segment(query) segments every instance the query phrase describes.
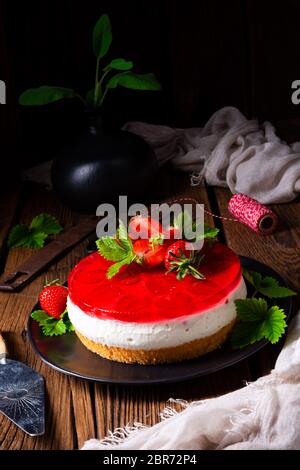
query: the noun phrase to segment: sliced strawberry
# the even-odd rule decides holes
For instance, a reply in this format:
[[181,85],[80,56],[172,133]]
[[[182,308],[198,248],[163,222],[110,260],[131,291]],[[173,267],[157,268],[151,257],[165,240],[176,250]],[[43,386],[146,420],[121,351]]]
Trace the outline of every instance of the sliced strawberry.
[[159,221],[153,219],[149,216],[145,217],[141,216],[136,216],[131,218],[128,229],[129,235],[131,238],[135,240],[139,238],[144,239],[155,239],[161,237],[163,233],[163,228]]
[[157,245],[152,243],[148,240],[143,239],[139,239],[134,242],[133,248],[134,252],[138,258],[139,262],[146,266],[151,267],[157,266],[163,262],[165,258],[166,251],[166,247],[164,245],[158,244]]
[[167,249],[165,257],[165,266],[168,272],[175,272],[178,274],[176,276],[179,280],[184,278],[188,274],[192,275],[198,279],[205,279],[205,276],[198,271],[198,267],[204,257],[199,251],[189,250],[190,245],[187,241],[179,240],[169,246]]
[[58,319],[61,315],[66,309],[67,298],[68,294],[68,290],[66,287],[59,285],[51,285],[45,287],[41,292],[39,298],[42,311],[43,310],[49,315],[53,317]]

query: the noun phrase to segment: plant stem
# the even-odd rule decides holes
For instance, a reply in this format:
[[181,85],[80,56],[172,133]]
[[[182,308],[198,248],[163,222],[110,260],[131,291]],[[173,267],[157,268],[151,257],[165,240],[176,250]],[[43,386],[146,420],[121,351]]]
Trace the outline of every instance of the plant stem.
[[86,101],[84,99],[80,94],[76,93],[75,92],[75,96],[80,99],[80,100],[84,105],[85,107],[87,105]]
[[105,97],[109,89],[110,88],[106,87],[103,94],[99,104],[99,107],[101,107],[103,103]]
[[104,80],[107,75],[110,71],[112,69],[108,68],[103,74],[99,82],[99,86],[101,87]]
[[95,82],[94,99],[94,106],[96,107],[97,102],[98,98],[98,94],[99,90],[98,90],[99,72],[99,64],[100,60],[98,59],[97,58],[96,67]]
[[101,107],[103,100],[104,96],[106,93],[105,91],[103,95],[102,94],[102,85],[105,78],[107,76],[111,69],[109,67],[102,75],[99,81],[99,75],[98,77],[99,72],[98,71],[97,78],[97,83],[95,86],[95,95],[96,97],[94,101],[94,105],[96,108],[98,103],[99,97],[99,91],[100,93],[101,99],[99,105],[99,107]]

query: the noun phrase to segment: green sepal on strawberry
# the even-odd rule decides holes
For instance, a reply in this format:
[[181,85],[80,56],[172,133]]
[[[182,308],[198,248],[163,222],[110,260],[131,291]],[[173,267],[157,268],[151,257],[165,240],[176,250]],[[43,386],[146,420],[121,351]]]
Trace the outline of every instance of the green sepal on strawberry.
[[39,296],[41,310],[32,311],[31,317],[38,322],[43,332],[47,336],[58,336],[70,331],[74,331],[74,328],[69,319],[66,307],[67,302],[68,290],[66,287],[56,283],[57,279],[44,287]]
[[179,240],[168,247],[165,257],[165,266],[167,270],[166,274],[172,272],[176,272],[176,278],[179,280],[183,279],[186,275],[191,275],[197,279],[202,281],[206,277],[197,269],[204,257],[200,251],[189,250],[189,244],[183,240]]

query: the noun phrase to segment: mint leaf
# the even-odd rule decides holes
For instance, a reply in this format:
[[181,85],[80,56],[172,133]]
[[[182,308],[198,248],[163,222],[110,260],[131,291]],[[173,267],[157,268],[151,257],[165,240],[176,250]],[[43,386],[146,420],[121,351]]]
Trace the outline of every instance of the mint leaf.
[[19,224],[12,228],[9,234],[8,241],[8,246],[9,248],[20,247],[26,246],[26,243],[28,239],[29,234],[29,230],[26,224]]
[[54,319],[53,317],[52,321],[47,322],[46,324],[42,324],[42,330],[45,336],[58,336],[63,334],[67,332],[66,326],[61,318],[61,320]]
[[281,309],[277,306],[273,306],[268,310],[268,315],[261,328],[263,334],[265,338],[271,342],[272,344],[276,343],[283,334],[287,325],[285,320],[286,316],[283,309]]
[[235,301],[236,310],[238,318],[244,322],[261,321],[267,315],[268,307],[266,300],[260,298],[255,300],[255,298],[251,299],[239,299]]
[[256,291],[270,298],[280,298],[292,296],[297,295],[297,293],[290,289],[283,286],[280,286],[278,280],[270,276],[264,277],[263,278],[261,274],[254,271],[249,271],[243,268],[243,274],[245,278],[248,282],[252,284]]
[[96,245],[100,254],[106,259],[110,261],[115,261],[117,262],[121,260],[125,257],[127,253],[125,249],[117,242],[117,240],[110,237],[104,237],[96,241]]
[[35,217],[34,217],[29,227],[30,232],[31,231],[38,232],[42,232],[47,235],[51,235],[60,233],[62,231],[62,227],[59,223],[57,219],[53,216],[49,214],[45,213],[42,213]]
[[277,306],[272,306],[269,308],[266,300],[260,298],[258,299],[253,298],[251,299],[240,299],[235,301],[237,316],[239,321],[234,328],[230,338],[234,349],[241,348],[260,340],[265,339],[269,341],[273,344],[279,341],[287,326],[285,319],[286,317],[284,311]]

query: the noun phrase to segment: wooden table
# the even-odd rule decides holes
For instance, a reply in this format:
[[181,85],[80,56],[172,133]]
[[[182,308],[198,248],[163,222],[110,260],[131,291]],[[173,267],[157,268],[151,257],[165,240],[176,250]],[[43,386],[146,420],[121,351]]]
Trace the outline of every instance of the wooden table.
[[[43,375],[46,381],[46,432],[44,436],[33,438],[26,435],[6,418],[0,414],[0,449],[75,449],[81,447],[85,440],[94,437],[103,438],[109,431],[131,422],[140,422],[149,425],[159,422],[159,413],[165,406],[169,397],[180,398],[190,401],[212,397],[235,390],[269,371],[273,366],[281,345],[268,346],[247,360],[216,373],[189,382],[161,386],[128,386],[102,385],[79,380],[59,373],[47,366],[35,355],[26,338],[26,325],[28,316],[38,297],[47,276],[48,280],[58,278],[62,281],[66,281],[70,270],[85,254],[86,241],[81,243],[20,292],[12,294],[0,293],[0,329],[4,334],[12,357],[27,364]],[[282,221],[282,226],[273,236],[261,237],[240,224],[207,217],[207,222],[211,224],[215,222],[222,229],[220,239],[239,254],[251,257],[271,266],[280,273],[296,290],[300,291],[300,201],[274,207]],[[19,222],[28,222],[36,215],[42,212],[48,212],[56,216],[66,229],[85,217],[72,213],[58,202],[54,194],[36,187],[30,187],[1,196],[0,205],[0,237],[2,268],[6,271],[11,271],[32,254],[33,250],[17,248],[6,253],[3,243],[10,227]],[[160,194],[159,197],[183,194],[195,197],[210,210],[219,215],[228,215],[227,206],[230,196],[228,190],[208,188],[190,188],[186,176],[164,173],[157,187],[168,188],[167,194]]]

